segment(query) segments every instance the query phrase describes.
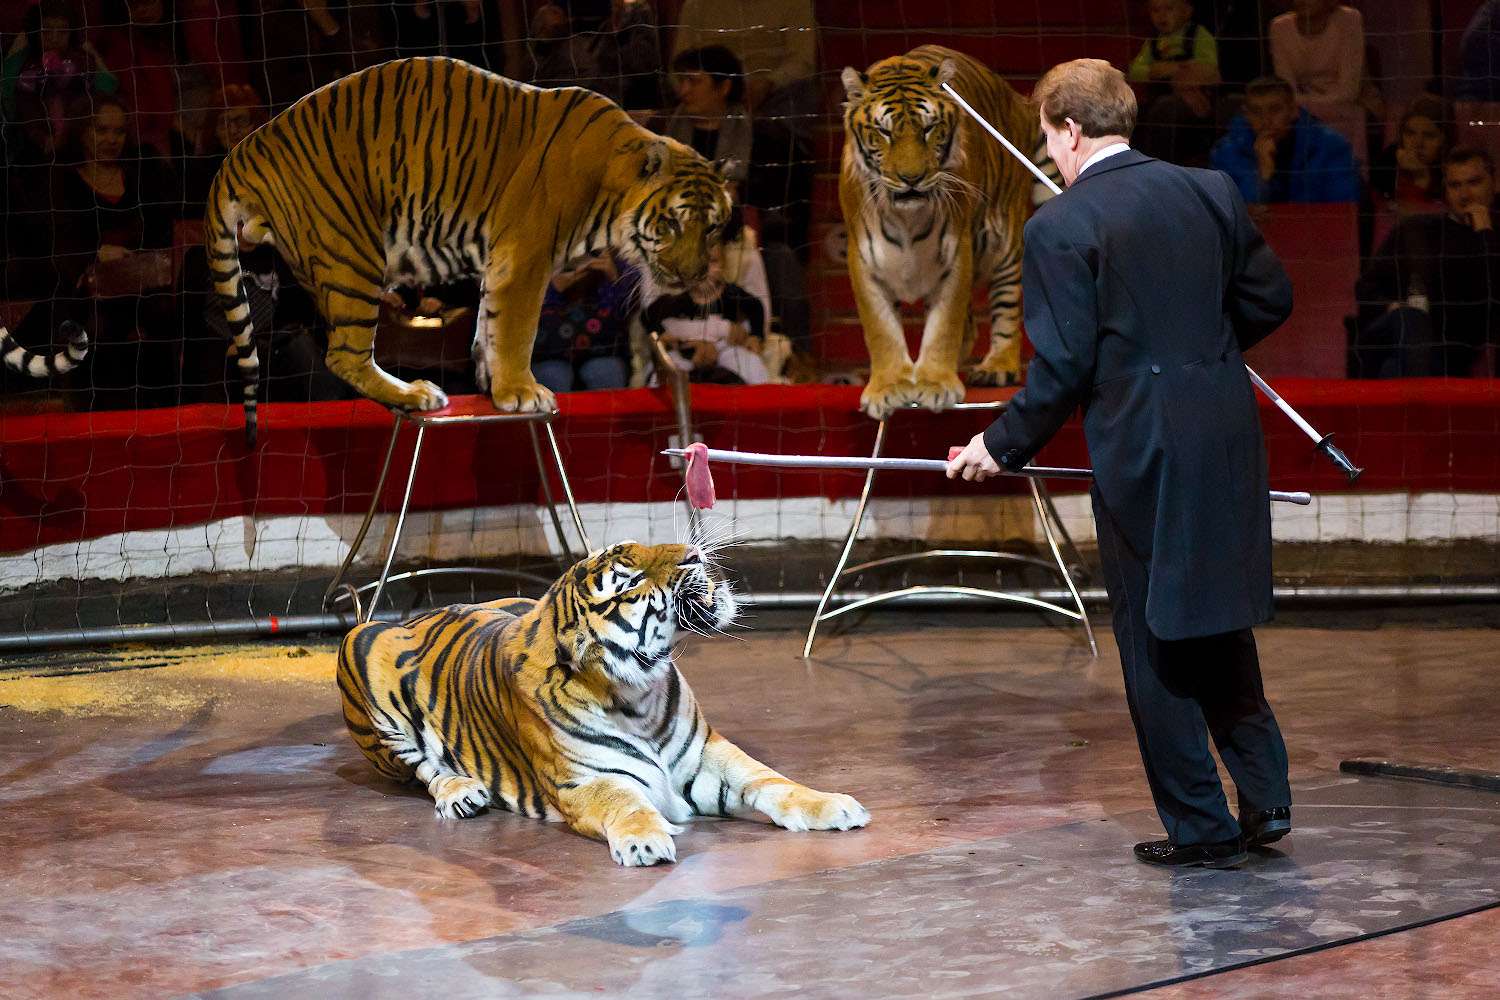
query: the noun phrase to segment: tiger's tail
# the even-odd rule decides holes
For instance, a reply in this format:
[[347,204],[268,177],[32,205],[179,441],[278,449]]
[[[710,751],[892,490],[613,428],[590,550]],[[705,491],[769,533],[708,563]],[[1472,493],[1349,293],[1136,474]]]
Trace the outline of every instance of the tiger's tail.
[[247,221],[244,208],[233,194],[226,164],[214,181],[208,197],[204,223],[205,242],[212,284],[224,313],[237,356],[237,362],[243,381],[243,395],[247,446],[253,450],[257,443],[259,360],[255,345],[248,297],[238,255],[240,226]]
[[73,369],[86,358],[89,346],[89,339],[83,327],[74,321],[66,320],[60,326],[69,338],[67,347],[50,356],[30,350],[16,341],[4,325],[0,323],[0,355],[11,369],[32,377],[43,377],[65,373]]

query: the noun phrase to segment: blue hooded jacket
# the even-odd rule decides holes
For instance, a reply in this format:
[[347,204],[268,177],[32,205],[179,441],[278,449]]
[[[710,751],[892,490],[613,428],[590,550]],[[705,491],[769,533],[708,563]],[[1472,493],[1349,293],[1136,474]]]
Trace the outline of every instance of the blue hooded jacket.
[[1246,203],[1309,203],[1358,201],[1359,183],[1351,146],[1344,137],[1302,109],[1292,128],[1293,151],[1290,170],[1277,172],[1269,181],[1262,181],[1254,148],[1255,132],[1243,114],[1236,114],[1225,135],[1212,149],[1212,167],[1228,174],[1234,181]]

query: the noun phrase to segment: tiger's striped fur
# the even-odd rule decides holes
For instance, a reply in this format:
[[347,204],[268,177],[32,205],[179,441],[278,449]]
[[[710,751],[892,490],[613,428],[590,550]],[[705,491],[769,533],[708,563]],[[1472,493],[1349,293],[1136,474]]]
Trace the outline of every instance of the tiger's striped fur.
[[372,352],[382,293],[391,283],[427,286],[470,274],[480,277],[481,301],[474,350],[478,379],[501,411],[554,410],[555,398],[530,373],[531,352],[546,283],[562,264],[610,249],[651,273],[659,286],[674,291],[705,281],[710,245],[718,241],[731,207],[723,175],[695,151],[640,127],[611,101],[582,88],[538,89],[444,57],[394,60],[353,74],[310,94],[241,142],[226,158],[207,199],[205,230],[215,290],[228,318],[244,380],[247,437],[255,442],[257,359],[238,259],[238,244],[274,243],[330,323],[327,366],[362,393],[386,405],[427,410],[447,404],[441,389],[427,381],[398,381],[377,367]]
[[[871,375],[860,402],[876,419],[907,403],[938,411],[961,401],[964,389],[956,371],[975,337],[970,297],[976,280],[987,280],[991,343],[985,358],[970,372],[970,384],[1016,384],[1020,375],[1019,308],[1022,228],[1032,206],[1050,194],[941,89],[946,81],[983,116],[1057,180],[1034,109],[1000,77],[971,56],[929,44],[872,65],[867,73],[845,68],[845,139],[838,192],[849,241],[848,266],[871,363]],[[918,358],[912,362],[902,328],[898,303],[925,300],[927,313]]]
[[69,372],[85,359],[89,344],[87,333],[82,326],[68,319],[61,324],[62,330],[68,337],[67,347],[51,355],[32,351],[16,341],[4,325],[0,323],[0,355],[9,368],[25,375],[38,378]]
[[578,833],[608,842],[614,861],[629,866],[676,860],[673,836],[693,814],[728,816],[760,812],[788,830],[847,829],[867,824],[869,813],[850,796],[812,791],[757,762],[710,727],[672,659],[679,628],[699,632],[725,627],[736,616],[736,600],[728,584],[716,581],[702,551],[690,545],[643,546],[628,541],[600,551],[572,566],[539,601],[512,599],[477,605],[454,605],[401,624],[372,622],[354,628],[340,646],[337,674],[346,724],[360,748],[381,774],[398,781],[416,780],[428,787],[440,818],[468,817],[491,805],[534,818],[567,822]]

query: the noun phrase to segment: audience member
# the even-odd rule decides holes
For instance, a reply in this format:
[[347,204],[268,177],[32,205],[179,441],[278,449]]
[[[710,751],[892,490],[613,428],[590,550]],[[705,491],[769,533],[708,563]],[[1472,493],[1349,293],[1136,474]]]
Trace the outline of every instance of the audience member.
[[171,287],[173,279],[171,256],[172,215],[156,169],[143,169],[129,143],[129,113],[117,97],[82,97],[68,106],[69,131],[60,164],[51,171],[43,188],[29,195],[36,211],[12,213],[11,253],[24,255],[26,279],[12,282],[12,290],[41,301],[27,316],[17,336],[26,343],[46,343],[64,318],[84,325],[93,344],[81,371],[92,390],[80,403],[94,409],[168,405],[176,400],[181,327]]
[[[528,43],[525,7],[532,6],[519,0],[397,0],[392,4],[373,8],[384,14],[393,57],[447,55],[494,71],[513,79],[529,79],[529,61],[525,48]],[[351,7],[350,20],[357,39],[361,30],[355,26],[359,11]]]
[[64,110],[71,100],[87,93],[112,94],[118,89],[118,79],[107,70],[94,47],[84,39],[77,13],[70,0],[44,0],[29,7],[21,34],[17,35],[0,64],[0,121],[15,126],[6,141],[7,151],[0,161],[26,163],[52,162],[58,139],[65,131]]
[[176,18],[173,0],[115,0],[106,6],[105,25],[96,40],[105,63],[119,76],[121,93],[128,101],[133,111],[135,136],[141,152],[165,159],[171,156],[173,132],[179,128],[180,86],[183,74],[189,71],[178,55],[184,50],[178,32],[181,22]]
[[1493,225],[1493,205],[1496,188],[1490,155],[1474,147],[1456,146],[1447,156],[1443,167],[1446,211],[1410,216],[1399,223],[1368,262],[1355,288],[1360,310],[1358,339],[1355,345],[1352,374],[1362,377],[1468,376],[1487,341],[1492,341],[1500,318],[1500,242]]
[[1408,210],[1431,211],[1441,206],[1444,200],[1443,160],[1454,143],[1454,119],[1451,107],[1435,95],[1425,94],[1415,98],[1398,120],[1397,139],[1374,157],[1371,164],[1371,187],[1388,202]]
[[1358,11],[1335,0],[1293,0],[1293,10],[1271,20],[1269,38],[1274,74],[1292,84],[1298,104],[1348,139],[1358,163],[1366,161],[1366,103],[1378,106],[1378,96],[1366,88],[1364,20]]
[[1142,110],[1131,144],[1148,155],[1179,164],[1205,158],[1214,140],[1215,86],[1219,81],[1217,48],[1214,37],[1196,17],[1190,0],[1150,0],[1149,11],[1157,36],[1146,42],[1128,68],[1127,77],[1132,83],[1147,85]]
[[533,82],[543,86],[575,85],[595,90],[629,110],[652,110],[662,107],[661,52],[654,12],[648,0],[563,0],[542,5],[533,16],[529,33]]
[[723,281],[724,259],[722,248],[711,250],[708,284],[679,294],[659,297],[647,306],[641,319],[647,332],[658,334],[674,365],[688,373],[690,381],[726,384],[762,384],[772,380],[761,354],[766,330],[764,314],[760,302],[738,285]]
[[810,311],[805,292],[804,261],[811,205],[811,161],[799,152],[795,138],[783,123],[753,115],[743,104],[743,77],[738,59],[723,45],[680,52],[673,60],[673,80],[680,102],[664,121],[651,123],[658,131],[691,146],[710,159],[718,161],[731,182],[736,200],[754,210],[756,238],[766,266],[774,307],[769,314],[781,317],[781,329],[793,342],[804,349],[810,338]]
[[1490,101],[1500,99],[1500,0],[1483,0],[1463,32],[1460,44],[1462,74],[1455,93],[1460,99]]
[[633,299],[638,287],[635,272],[606,254],[595,257],[576,267],[562,270],[549,283],[542,307],[531,365],[534,378],[556,394],[580,389],[624,389],[628,383],[629,329]]
[[1248,84],[1243,108],[1230,123],[1227,133],[1212,149],[1212,166],[1231,175],[1246,203],[1311,202],[1351,202],[1359,200],[1359,182],[1349,142],[1296,104],[1291,85],[1276,77],[1260,77]]
[[180,142],[174,150],[183,189],[181,216],[190,219],[199,219],[203,216],[210,187],[228,153],[243,139],[269,119],[265,102],[251,86],[241,84],[225,87],[216,97],[199,145],[195,148],[185,148]]
[[717,0],[683,0],[673,47],[673,62],[682,52],[720,44],[733,51],[745,72],[744,103],[759,118],[783,121],[799,140],[810,141],[812,126],[821,107],[822,94],[815,77],[817,44],[816,23],[811,0],[760,0],[754,3]]

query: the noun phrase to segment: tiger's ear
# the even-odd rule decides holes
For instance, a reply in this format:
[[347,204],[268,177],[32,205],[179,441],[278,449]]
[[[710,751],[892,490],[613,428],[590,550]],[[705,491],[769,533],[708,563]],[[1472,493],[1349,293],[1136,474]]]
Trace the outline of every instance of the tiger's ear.
[[663,171],[669,163],[671,158],[671,150],[666,141],[656,141],[648,145],[645,150],[645,154],[639,175],[641,179],[647,179]]
[[937,66],[930,68],[929,75],[935,89],[940,89],[953,78],[956,72],[956,63],[951,57],[947,57]]
[[846,66],[842,71],[841,78],[847,97],[850,101],[859,101],[865,97],[868,78],[865,74],[852,67]]
[[670,161],[671,151],[667,139],[659,138],[653,140],[635,138],[606,156],[604,185],[607,190],[622,191],[641,180],[649,178],[662,171]]

